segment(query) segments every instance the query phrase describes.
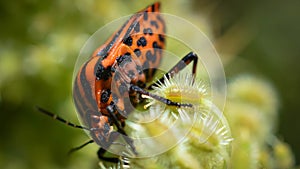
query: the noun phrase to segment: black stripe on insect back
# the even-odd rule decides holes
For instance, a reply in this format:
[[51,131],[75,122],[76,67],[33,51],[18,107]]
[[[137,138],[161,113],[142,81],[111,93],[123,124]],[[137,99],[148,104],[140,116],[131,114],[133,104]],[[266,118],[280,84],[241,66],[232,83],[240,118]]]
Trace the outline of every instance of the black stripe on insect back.
[[136,22],[137,18],[141,15],[139,14],[134,14],[130,19],[126,21],[118,31],[113,37],[111,41],[106,45],[108,46],[104,46],[106,47],[98,53],[97,56],[103,56],[103,60],[104,59],[107,57],[108,53],[113,46],[119,38],[119,37],[123,31],[124,29],[131,19],[133,19],[133,23],[135,24],[131,24],[129,28],[128,28],[126,33],[124,37],[121,39],[127,38],[129,33],[130,33],[130,32],[134,27],[135,26],[137,21]]
[[137,27],[139,23],[139,19],[138,18],[142,15],[139,13],[136,14],[131,17],[135,17],[131,25],[130,25],[122,39],[126,39],[129,38],[131,33],[133,29],[136,29],[136,25]]
[[81,84],[83,89],[84,89],[84,93],[85,97],[86,98],[93,108],[97,108],[97,106],[96,102],[93,97],[92,92],[91,85],[87,79],[86,78],[86,71],[87,63],[89,62],[85,63],[81,70],[80,75],[79,74]]
[[148,15],[147,11],[145,11],[143,17],[143,18],[146,22],[148,19]]
[[140,26],[139,22],[137,22],[134,28],[135,33],[136,32],[139,32],[140,30]]
[[153,21],[149,21],[151,22],[149,23],[157,29],[159,28],[158,24],[155,20],[151,20]]
[[97,56],[104,56],[103,59],[105,59],[107,57],[108,53],[108,52],[112,47],[115,43],[116,41],[119,37],[121,33],[129,21],[128,19],[125,23],[126,24],[123,24],[119,31],[115,34],[111,41],[106,45],[108,46],[104,46],[106,47],[98,53]]
[[[81,84],[76,83],[78,82],[77,77],[75,83],[73,91],[75,105],[76,105],[78,112],[80,115],[82,117],[86,117],[86,111],[88,110],[92,110],[95,108],[93,107],[89,107],[92,106],[92,103],[89,103],[89,102],[85,96],[84,97],[85,93],[81,93],[80,90]],[[85,121],[85,123],[88,123],[88,121]],[[84,119],[86,118],[83,118]]]
[[155,5],[154,3],[151,7],[151,11],[154,12],[155,12]]
[[88,107],[84,104],[82,103],[84,103],[84,99],[83,99],[79,89],[79,87],[77,83],[77,77],[76,79],[73,90],[73,96],[76,108],[77,108],[78,112],[82,118],[83,116],[84,118],[84,110]]

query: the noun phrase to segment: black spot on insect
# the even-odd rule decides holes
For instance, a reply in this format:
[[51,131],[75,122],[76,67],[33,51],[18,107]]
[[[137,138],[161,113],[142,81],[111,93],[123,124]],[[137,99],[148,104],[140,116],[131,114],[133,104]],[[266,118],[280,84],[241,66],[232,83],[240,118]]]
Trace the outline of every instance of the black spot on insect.
[[133,70],[129,70],[128,72],[128,76],[131,80],[132,79],[135,77],[135,74]]
[[146,41],[145,37],[140,37],[137,42],[137,46],[142,46],[143,47],[147,45],[147,39]]
[[104,130],[104,134],[107,135],[109,133],[110,129],[110,127],[108,123],[105,123],[103,128]]
[[106,89],[108,90],[103,90],[101,94],[101,101],[102,103],[106,103],[108,101],[111,94],[111,93],[110,89]]
[[120,95],[124,95],[124,94],[128,89],[127,90],[127,85],[123,82],[122,82],[119,87],[119,89]]
[[[163,19],[162,19],[160,15],[157,15],[156,17],[159,22],[163,24],[161,25],[166,25],[165,24],[165,23]],[[166,27],[164,26],[163,28],[163,32],[166,32]]]
[[152,47],[157,49],[161,49],[161,48],[155,40],[152,44]]
[[134,28],[135,33],[136,32],[139,32],[140,30],[140,25],[138,21]]
[[144,69],[149,69],[149,64],[146,60],[145,63],[144,62],[143,67],[144,71],[146,70]]
[[159,39],[162,43],[163,41],[164,43],[165,39],[164,35],[160,34],[158,35],[159,37]]
[[144,12],[143,18],[146,22],[148,19],[148,13],[146,12]]
[[152,62],[152,55],[151,51],[147,51],[146,54],[146,59],[150,61],[151,60]]
[[125,53],[125,54],[120,56],[116,59],[119,66],[123,66],[127,63],[128,63],[132,61],[131,56],[129,52]]
[[[149,52],[150,52],[151,56],[151,58],[149,54],[149,59],[147,58],[147,60],[152,61],[154,63],[156,60],[156,53],[154,51],[154,54],[151,54],[150,50]],[[147,57],[147,53],[146,56]]]
[[152,35],[153,33],[151,28],[144,28],[143,32],[146,36],[146,34]]
[[124,55],[128,56],[132,55],[128,52],[127,51]]
[[140,58],[141,53],[140,49],[136,48],[134,51],[134,52],[138,58],[139,56]]
[[156,28],[157,30],[159,27],[156,21],[152,20],[151,22],[150,20],[150,24]]
[[132,46],[133,40],[131,36],[130,36],[124,40],[123,43],[127,45],[128,46]]
[[162,52],[163,51],[159,49],[162,49],[161,46],[160,47],[156,41],[155,40],[152,44],[152,46],[154,49],[155,55],[157,51],[161,54]]
[[111,66],[106,67],[108,68],[103,68],[105,67],[100,63],[101,64],[98,64],[95,75],[96,75],[96,79],[99,80],[107,80],[112,76],[111,71]]

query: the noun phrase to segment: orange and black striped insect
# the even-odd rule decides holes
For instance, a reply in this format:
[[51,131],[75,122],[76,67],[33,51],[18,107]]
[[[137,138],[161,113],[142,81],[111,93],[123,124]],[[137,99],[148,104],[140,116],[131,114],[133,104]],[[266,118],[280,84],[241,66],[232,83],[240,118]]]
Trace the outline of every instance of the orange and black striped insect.
[[[69,123],[68,124],[74,127],[88,130],[92,139],[81,146],[72,150],[75,150],[94,142],[101,147],[98,152],[99,159],[114,162],[118,162],[118,158],[110,158],[103,156],[106,151],[120,134],[124,136],[124,138],[135,154],[137,154],[133,142],[127,135],[124,130],[126,117],[132,112],[134,107],[143,101],[141,95],[146,95],[171,106],[193,106],[190,104],[186,104],[175,102],[151,93],[152,87],[155,83],[146,86],[151,82],[157,68],[158,68],[163,57],[162,51],[165,47],[165,35],[166,27],[165,22],[159,11],[160,3],[156,2],[135,14],[117,31],[107,40],[105,44],[96,49],[88,61],[83,64],[78,73],[74,82],[73,93],[73,98],[80,117],[85,126],[80,126]],[[198,58],[195,53],[191,52],[185,56],[172,68],[165,74],[169,79],[176,73],[183,69],[188,64],[194,60],[192,72],[195,76]],[[55,115],[41,108],[37,108],[42,112],[53,117]],[[56,117],[60,121],[67,122],[60,117]],[[158,80],[163,83],[164,77]],[[112,129],[115,125],[116,130]]]

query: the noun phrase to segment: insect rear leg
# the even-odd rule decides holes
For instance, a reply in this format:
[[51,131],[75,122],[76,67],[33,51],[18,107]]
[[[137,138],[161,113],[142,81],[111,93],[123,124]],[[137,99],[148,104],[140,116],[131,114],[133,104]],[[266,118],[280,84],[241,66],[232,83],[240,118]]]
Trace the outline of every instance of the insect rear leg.
[[[121,161],[121,157],[123,162],[126,165],[128,165],[128,162],[125,160],[123,160],[127,158],[122,156],[116,157],[106,157],[104,156],[106,152],[108,152],[106,148],[101,147],[97,152],[98,158],[99,159],[104,161],[113,163],[117,163]],[[114,131],[110,133],[110,135],[109,144],[105,147],[109,147],[114,144],[117,145],[127,146],[122,143],[114,142],[119,136],[121,134],[118,132]]]
[[103,148],[99,148],[99,150],[97,152],[98,158],[101,160],[114,163],[118,163],[119,162],[119,158],[111,157],[104,157],[104,155],[107,151],[107,150]]
[[109,140],[106,144],[105,147],[98,148],[100,149],[97,151],[98,159],[101,160],[108,162],[116,163],[120,162],[120,159],[117,157],[106,157],[104,156],[107,151],[107,147],[108,148],[113,144],[123,145],[121,142],[121,144],[113,142],[119,137],[120,133],[115,131],[113,131],[110,133],[110,137]]
[[192,52],[191,52],[186,55],[172,68],[161,78],[147,87],[147,89],[154,89],[151,87],[156,86],[156,83],[159,82],[164,83],[164,77],[167,77],[167,79],[174,76],[174,74],[176,74],[183,69],[193,61],[192,73],[195,78],[196,74],[196,71],[197,67],[198,57],[196,53]]
[[[104,157],[104,155],[107,151],[106,149],[100,148],[99,149],[97,152],[98,157],[99,159],[104,161],[114,163],[116,164],[122,161],[121,160],[120,158],[108,157]],[[123,163],[123,167],[124,165],[129,166],[129,162],[126,157],[123,157],[122,159]]]

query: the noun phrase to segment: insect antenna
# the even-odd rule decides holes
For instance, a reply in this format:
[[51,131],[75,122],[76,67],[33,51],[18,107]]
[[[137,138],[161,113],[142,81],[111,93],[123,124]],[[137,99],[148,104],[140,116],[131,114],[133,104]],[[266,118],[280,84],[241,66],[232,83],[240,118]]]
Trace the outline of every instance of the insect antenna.
[[91,131],[91,129],[86,127],[75,124],[68,121],[55,114],[40,107],[36,106],[36,109],[40,112],[49,116],[56,120],[57,120],[65,124],[74,128],[77,128],[85,130]]
[[[36,106],[36,109],[40,112],[49,116],[56,120],[57,120],[65,124],[74,128],[77,128],[90,131],[94,129],[93,128],[91,129],[88,128],[83,126],[77,125],[73,123],[71,123],[64,119],[51,112],[44,109],[40,107]],[[69,150],[68,155],[70,155],[74,152],[81,149],[82,148],[89,144],[94,143],[94,140],[90,140],[81,145],[77,147],[73,148]]]

